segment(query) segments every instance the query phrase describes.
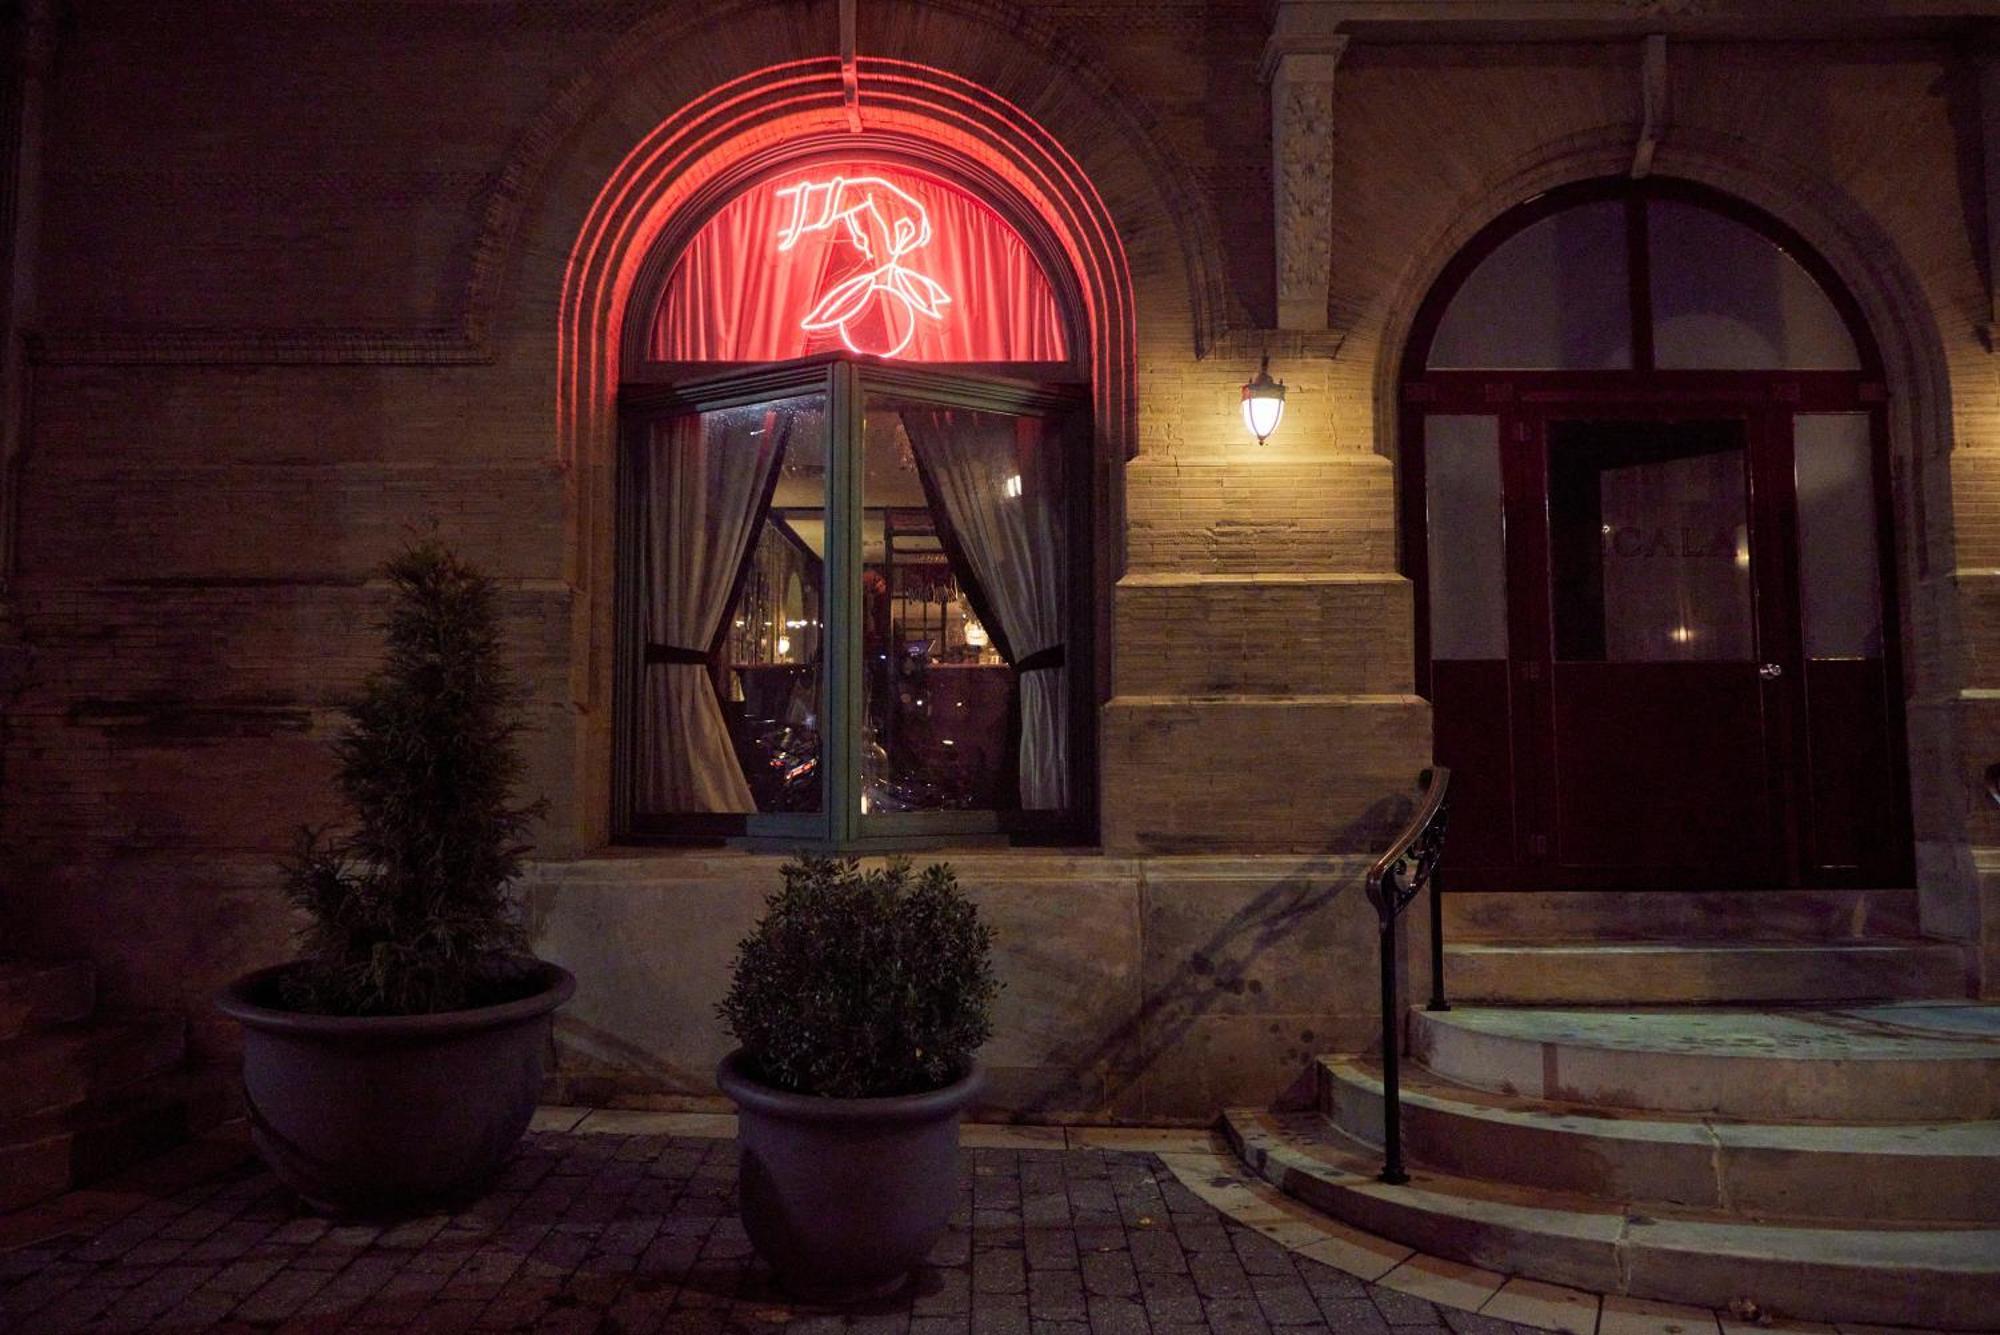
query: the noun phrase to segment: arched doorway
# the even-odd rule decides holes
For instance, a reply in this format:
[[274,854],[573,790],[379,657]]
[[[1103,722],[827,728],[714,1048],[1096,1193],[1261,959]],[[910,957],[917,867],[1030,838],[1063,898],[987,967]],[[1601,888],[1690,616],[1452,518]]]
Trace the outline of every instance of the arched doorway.
[[1548,191],[1489,225],[1447,268],[1417,314],[1403,364],[1400,468],[1404,564],[1417,589],[1417,681],[1434,706],[1436,755],[1462,779],[1450,861],[1459,889],[1895,885],[1912,878],[1880,357],[1855,305],[1826,265],[1780,223],[1729,197],[1685,182],[1605,180]]
[[1088,831],[1092,799],[1093,526],[1088,322],[1059,248],[1032,210],[994,179],[913,143],[854,136],[831,142],[804,137],[729,174],[672,220],[642,267],[621,340],[615,829],[629,838],[747,838],[846,847],[957,834],[1071,840]]

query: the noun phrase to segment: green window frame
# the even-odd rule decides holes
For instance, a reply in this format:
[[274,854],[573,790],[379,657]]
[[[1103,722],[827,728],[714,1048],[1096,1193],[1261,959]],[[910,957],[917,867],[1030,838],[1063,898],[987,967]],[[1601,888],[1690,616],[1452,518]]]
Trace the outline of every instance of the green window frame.
[[[1096,800],[1093,496],[1088,385],[1070,378],[1074,368],[1044,364],[948,367],[830,356],[753,369],[665,366],[621,391],[617,477],[616,616],[613,805],[613,838],[624,843],[714,843],[865,851],[936,844],[942,840],[1074,844],[1094,841]],[[1039,417],[1054,425],[1064,453],[1063,517],[1066,537],[1067,632],[1062,670],[1069,678],[1070,801],[1064,809],[862,812],[863,638],[860,598],[864,509],[862,454],[863,411],[871,394],[946,408]],[[820,739],[823,785],[820,811],[718,814],[642,812],[638,803],[638,776],[644,760],[638,705],[644,668],[642,533],[643,443],[661,419],[807,395],[825,395],[828,466],[823,607],[825,700]]]

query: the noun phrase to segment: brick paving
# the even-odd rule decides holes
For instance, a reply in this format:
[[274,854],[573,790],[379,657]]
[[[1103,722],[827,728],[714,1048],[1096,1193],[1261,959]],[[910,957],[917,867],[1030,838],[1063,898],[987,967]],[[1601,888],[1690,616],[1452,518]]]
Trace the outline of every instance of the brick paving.
[[734,1141],[665,1136],[534,1133],[490,1194],[463,1212],[384,1226],[335,1223],[307,1215],[257,1162],[245,1159],[190,1186],[152,1196],[127,1213],[0,1254],[0,1328],[9,1331],[479,1331],[620,1332],[919,1335],[1265,1335],[1317,1330],[1356,1335],[1490,1335],[1527,1329],[1450,1309],[1370,1284],[1296,1254],[1221,1215],[1185,1188],[1153,1154],[1091,1150],[967,1149],[952,1226],[903,1296],[860,1308],[829,1312],[789,1302],[754,1255],[736,1216]]

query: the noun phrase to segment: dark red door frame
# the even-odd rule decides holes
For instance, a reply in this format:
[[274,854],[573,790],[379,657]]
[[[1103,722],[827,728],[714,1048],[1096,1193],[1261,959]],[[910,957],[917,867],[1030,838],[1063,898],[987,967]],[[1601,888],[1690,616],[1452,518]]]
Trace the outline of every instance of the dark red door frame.
[[[1643,883],[1643,869],[1601,873],[1556,868],[1546,841],[1556,824],[1552,702],[1554,665],[1547,508],[1547,448],[1550,423],[1565,420],[1741,420],[1747,452],[1755,627],[1759,661],[1777,664],[1782,674],[1763,687],[1773,860],[1768,870],[1744,868],[1743,884],[1837,885],[1907,879],[1909,838],[1894,551],[1887,513],[1888,482],[1880,391],[1851,373],[1715,373],[1613,377],[1596,373],[1453,373],[1429,375],[1406,386],[1399,474],[1404,567],[1416,594],[1416,675],[1420,694],[1433,695],[1425,518],[1424,419],[1433,412],[1497,417],[1505,499],[1509,656],[1505,702],[1508,768],[1513,775],[1514,869],[1482,868],[1473,880],[1556,888]],[[1808,668],[1801,631],[1798,513],[1793,470],[1793,414],[1868,411],[1874,439],[1884,651],[1882,712],[1892,773],[1882,785],[1898,809],[1881,813],[1889,847],[1868,865],[1828,866],[1815,862],[1814,808],[1805,789],[1814,759],[1808,744]]]
[[[1858,304],[1826,262],[1790,227],[1741,201],[1692,182],[1614,177],[1575,183],[1536,195],[1485,227],[1448,264],[1419,309],[1404,349],[1398,464],[1401,565],[1415,589],[1415,677],[1419,693],[1436,698],[1430,640],[1423,418],[1430,414],[1490,415],[1499,418],[1508,528],[1506,550],[1510,652],[1505,683],[1492,698],[1513,723],[1492,759],[1512,777],[1505,821],[1512,824],[1512,865],[1535,868],[1534,836],[1549,829],[1551,795],[1521,777],[1542,768],[1536,724],[1550,709],[1546,440],[1550,420],[1635,417],[1740,418],[1746,423],[1758,645],[1784,672],[1774,703],[1784,705],[1768,733],[1774,797],[1783,816],[1783,880],[1835,885],[1885,877],[1906,884],[1912,874],[1900,630],[1882,358]],[[1888,772],[1875,787],[1894,835],[1863,866],[1818,866],[1811,851],[1826,842],[1809,825],[1817,817],[1805,791],[1829,764],[1812,751],[1806,663],[1799,618],[1799,538],[1791,420],[1795,413],[1867,411],[1871,425],[1883,636],[1880,699]],[[1653,363],[1648,202],[1664,198],[1692,204],[1732,219],[1766,237],[1802,266],[1842,314],[1861,363],[1854,371],[1661,371]],[[1437,327],[1464,280],[1499,246],[1534,222],[1576,206],[1610,198],[1625,202],[1633,368],[1619,371],[1439,371],[1425,369]],[[1539,645],[1541,657],[1519,657]]]

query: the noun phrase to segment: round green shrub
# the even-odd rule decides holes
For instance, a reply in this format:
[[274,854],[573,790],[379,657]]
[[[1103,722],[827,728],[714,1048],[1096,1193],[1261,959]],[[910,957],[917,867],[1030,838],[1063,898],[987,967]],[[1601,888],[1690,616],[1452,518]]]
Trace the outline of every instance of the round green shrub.
[[945,864],[915,874],[905,860],[864,872],[856,861],[805,856],[783,866],[783,888],[767,900],[764,917],[739,947],[731,988],[717,1009],[741,1045],[752,1075],[780,1090],[830,1097],[883,1097],[924,1092],[953,1083],[969,1071],[974,1053],[991,1034],[990,1007],[999,989],[991,967],[991,934]]

